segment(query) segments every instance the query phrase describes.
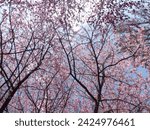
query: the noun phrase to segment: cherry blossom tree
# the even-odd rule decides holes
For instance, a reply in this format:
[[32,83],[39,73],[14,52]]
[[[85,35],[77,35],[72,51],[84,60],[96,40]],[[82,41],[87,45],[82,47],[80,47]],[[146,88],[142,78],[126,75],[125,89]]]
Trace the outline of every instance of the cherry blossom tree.
[[[47,19],[53,14],[48,14],[47,18],[42,16],[41,11],[45,11],[44,7],[44,2],[35,3],[31,3],[23,1],[10,1],[8,2],[3,2],[1,6],[2,17],[1,24],[0,32],[1,40],[0,44],[1,52],[1,63],[0,65],[1,77],[0,85],[1,83],[0,91],[1,89],[0,98],[0,112],[9,111],[31,112],[35,112],[46,111],[44,112],[60,111],[57,107],[61,105],[62,110],[64,109],[70,90],[66,88],[65,92],[63,88],[63,84],[59,85],[61,83],[53,83],[53,88],[49,88],[55,77],[55,75],[58,79],[58,75],[60,63],[57,62],[61,58],[57,53],[55,57],[55,53],[54,50],[57,50],[57,46],[53,48],[55,36],[53,29],[53,23],[49,21],[49,25],[46,20],[54,20],[52,19]],[[50,106],[55,107],[53,110],[50,110]],[[45,105],[45,109],[41,108]],[[15,101],[18,100],[18,103]]]
[[37,113],[42,112],[126,112],[150,112],[150,80],[149,76],[150,72],[149,37],[149,8],[149,4],[148,0],[143,1],[137,0],[91,0],[87,1],[83,0],[11,0],[6,1],[0,1],[0,91],[0,112],[33,112]]
[[[83,112],[136,112],[149,111],[149,88],[145,87],[149,84],[149,80],[145,79],[142,74],[137,72],[137,68],[141,66],[144,67],[141,63],[143,50],[149,49],[145,45],[144,37],[142,28],[135,31],[134,29],[131,31],[130,25],[128,28],[120,28],[121,29],[127,29],[128,33],[121,31],[118,26],[123,25],[129,24],[129,18],[125,14],[128,8],[138,7],[139,2],[126,2],[118,3],[115,1],[100,1],[97,5],[97,7],[94,15],[90,16],[87,23],[82,28],[75,36],[72,36],[66,22],[64,27],[66,32],[63,35],[59,34],[59,40],[61,44],[67,59],[68,63],[68,67],[70,72],[70,76],[81,86],[76,89],[79,91],[79,96],[76,95],[76,103],[79,108],[75,107],[76,110],[80,109]],[[80,104],[91,104],[91,107],[87,109]],[[134,77],[139,78],[136,80]],[[140,7],[144,7],[141,4]],[[72,37],[70,40],[70,35]]]

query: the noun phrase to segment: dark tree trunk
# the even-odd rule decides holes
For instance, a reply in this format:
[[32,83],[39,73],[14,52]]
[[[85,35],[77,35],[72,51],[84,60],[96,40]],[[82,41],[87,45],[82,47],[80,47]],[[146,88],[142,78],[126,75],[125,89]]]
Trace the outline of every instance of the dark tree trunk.
[[98,113],[99,107],[99,102],[96,102],[95,104],[94,113]]
[[0,109],[0,113],[3,113],[6,108],[14,95],[18,89],[18,87],[17,87],[12,91],[14,92],[11,92],[5,101]]

